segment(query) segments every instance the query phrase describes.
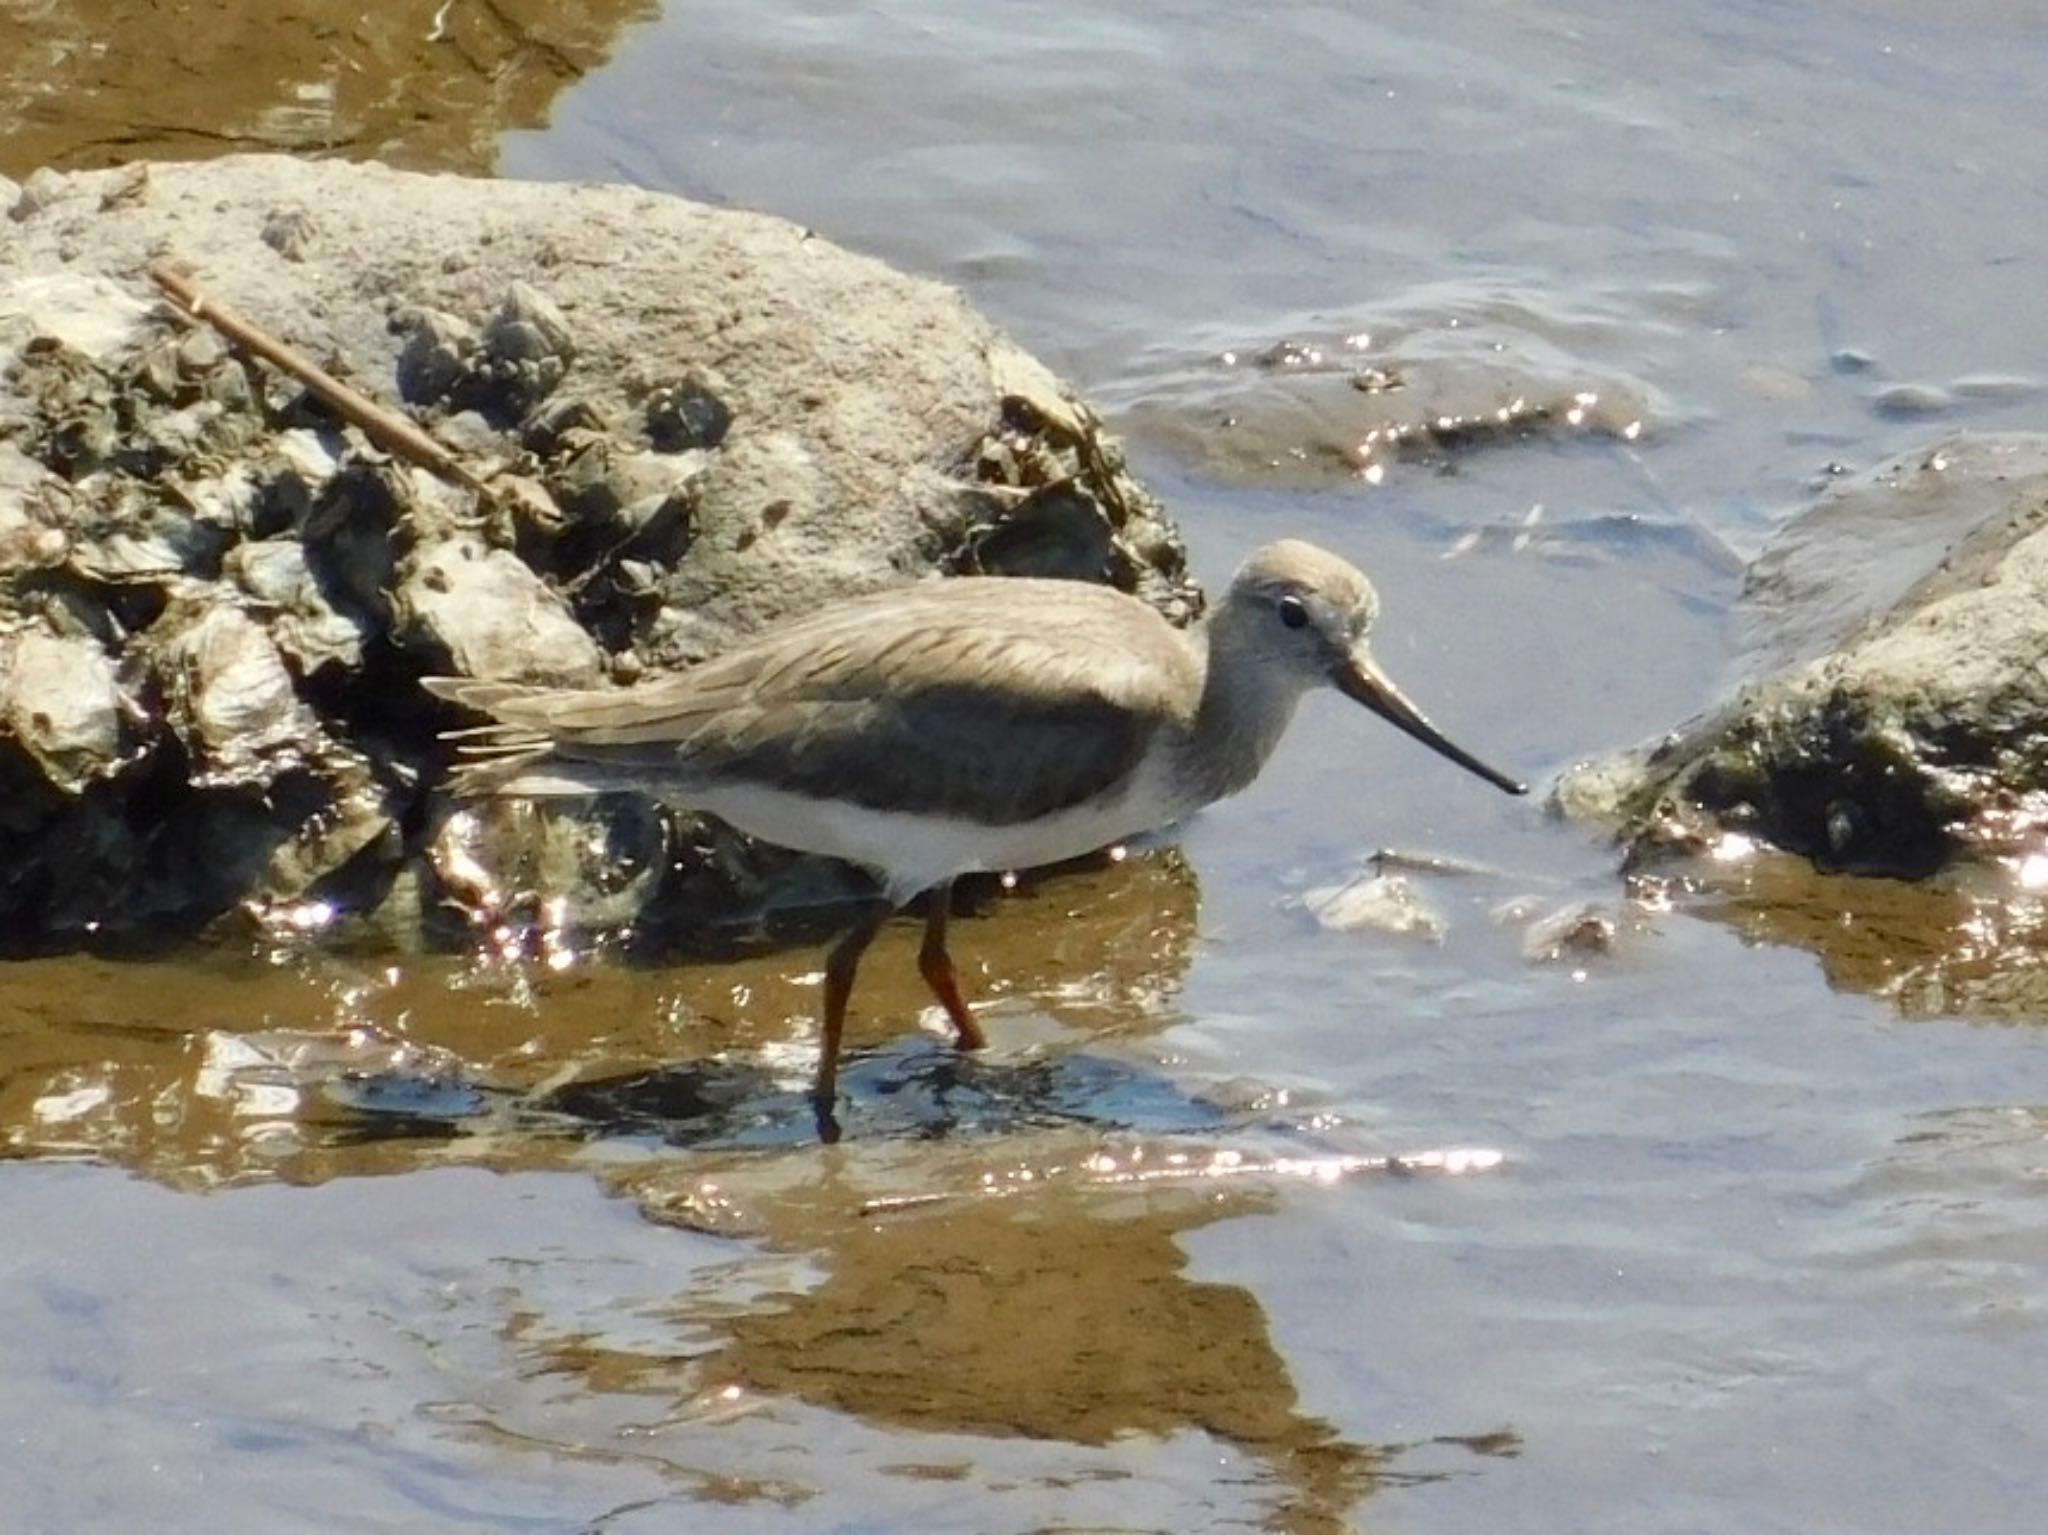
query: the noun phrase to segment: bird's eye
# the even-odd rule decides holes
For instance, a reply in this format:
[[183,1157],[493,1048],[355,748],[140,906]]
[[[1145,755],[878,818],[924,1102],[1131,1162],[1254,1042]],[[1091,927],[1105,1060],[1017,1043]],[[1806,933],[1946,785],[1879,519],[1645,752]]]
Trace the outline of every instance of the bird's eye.
[[1279,618],[1284,625],[1291,629],[1300,629],[1307,625],[1310,617],[1305,605],[1299,597],[1288,595],[1280,598],[1276,605]]

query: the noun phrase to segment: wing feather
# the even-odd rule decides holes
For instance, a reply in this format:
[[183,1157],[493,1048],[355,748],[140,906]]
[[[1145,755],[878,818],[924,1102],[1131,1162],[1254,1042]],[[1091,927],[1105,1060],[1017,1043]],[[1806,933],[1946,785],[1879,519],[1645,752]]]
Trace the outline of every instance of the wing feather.
[[1199,691],[1199,668],[1185,640],[1145,604],[1104,588],[1060,581],[960,578],[863,598],[765,635],[674,676],[624,689],[564,690],[431,678],[433,691],[495,716],[499,734],[482,736],[469,788],[519,791],[518,774],[580,764],[600,786],[632,784],[687,801],[691,785],[737,777],[793,793],[1008,825],[1080,803],[1127,780],[1161,727],[1188,721]]

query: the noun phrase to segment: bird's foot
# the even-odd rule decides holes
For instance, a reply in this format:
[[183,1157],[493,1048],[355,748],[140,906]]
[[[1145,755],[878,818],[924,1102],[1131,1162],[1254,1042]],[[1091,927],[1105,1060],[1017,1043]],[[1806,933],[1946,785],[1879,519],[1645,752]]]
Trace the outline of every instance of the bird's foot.
[[843,1132],[836,1113],[836,1092],[813,1092],[812,1099],[815,1126],[821,1144],[831,1145],[839,1143]]

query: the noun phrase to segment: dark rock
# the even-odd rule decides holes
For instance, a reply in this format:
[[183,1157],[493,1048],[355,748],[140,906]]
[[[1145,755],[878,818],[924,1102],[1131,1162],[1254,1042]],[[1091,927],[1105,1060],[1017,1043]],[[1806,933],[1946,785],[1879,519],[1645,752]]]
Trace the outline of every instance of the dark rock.
[[1114,579],[1115,537],[1103,507],[1071,481],[1063,481],[1032,493],[969,541],[959,567],[980,574],[1100,581]]
[[[1794,659],[1746,686],[1726,705],[1648,748],[1576,769],[1559,784],[1558,800],[1569,813],[1614,823],[1637,861],[1662,852],[1715,848],[1732,835],[1802,854],[1826,870],[1914,877],[1930,875],[1962,857],[2024,857],[2048,829],[2048,675],[2038,663],[2048,643],[2048,439],[1959,436],[1835,489],[1787,529],[1755,567],[1750,587],[1767,656]],[[1998,511],[1959,537],[1958,529],[1988,503]]]
[[355,463],[330,478],[318,491],[299,527],[309,566],[322,588],[361,619],[373,625],[386,618],[399,559],[414,543],[418,533],[407,511],[408,480],[391,466]]
[[270,630],[279,648],[299,677],[313,677],[331,669],[347,672],[363,664],[364,625],[339,611],[323,590],[307,559],[306,547],[296,540],[278,539],[243,543],[227,559],[226,572],[251,599],[267,611]]
[[406,339],[397,359],[396,380],[401,398],[410,404],[431,405],[450,399],[470,373],[482,346],[474,328],[459,317],[436,310],[421,308],[410,311],[400,322]]
[[701,380],[691,379],[655,390],[646,401],[644,420],[650,444],[663,453],[718,448],[732,426],[732,411]]

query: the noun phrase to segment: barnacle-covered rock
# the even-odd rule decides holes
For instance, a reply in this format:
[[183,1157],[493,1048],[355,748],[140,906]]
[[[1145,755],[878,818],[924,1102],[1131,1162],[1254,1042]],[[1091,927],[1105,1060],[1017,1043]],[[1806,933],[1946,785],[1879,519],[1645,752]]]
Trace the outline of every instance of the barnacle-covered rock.
[[[579,685],[659,675],[786,615],[935,569],[1038,570],[1108,579],[1184,617],[1199,605],[1170,527],[1085,404],[951,293],[768,219],[622,189],[423,178],[366,165],[244,157],[124,173],[32,178],[0,250],[0,776],[0,947],[117,943],[223,930],[301,936],[365,913],[370,937],[448,936],[447,912],[481,914],[480,893],[531,893],[510,921],[628,927],[645,942],[680,942],[774,906],[842,899],[865,882],[843,868],[762,848],[715,822],[629,798],[546,808],[448,803],[442,731],[468,721],[417,687],[428,670]],[[391,412],[437,435],[461,469],[443,478],[406,449],[163,300],[142,274],[167,257],[204,293]]]
[[422,654],[433,667],[471,676],[566,684],[591,683],[602,675],[602,651],[577,623],[561,598],[510,551],[492,548],[474,536],[456,535],[419,547],[398,573],[394,597],[396,637]]
[[0,636],[0,730],[36,763],[49,783],[64,794],[74,796],[115,769],[122,757],[124,706],[112,659],[90,638],[56,636],[35,628]]
[[68,487],[44,466],[7,443],[0,440],[0,576],[60,565],[70,552],[70,539],[63,526],[71,497]]
[[458,316],[429,308],[412,308],[398,323],[406,338],[396,363],[396,380],[401,398],[409,403],[427,405],[449,400],[471,373],[482,346],[475,328]]
[[74,532],[66,562],[69,569],[87,581],[112,585],[137,584],[168,585],[187,578],[211,579],[218,574],[221,556],[232,540],[232,529],[126,476],[96,474],[74,486]]
[[1720,707],[1647,747],[1576,768],[1561,781],[1556,797],[1566,812],[1615,825],[1637,863],[1675,852],[1711,851],[1730,836],[1804,855],[1828,870],[1899,876],[1928,876],[1961,859],[2034,857],[2048,830],[2048,629],[2048,438],[1960,435],[1832,488],[1788,527],[1752,569],[1747,610],[1766,670]]
[[302,766],[320,733],[319,720],[297,696],[289,670],[266,629],[239,607],[216,600],[175,602],[147,633],[147,653],[168,726],[188,754],[192,784],[203,787],[263,785],[286,770]]
[[401,386],[409,400],[444,401],[453,409],[475,409],[491,421],[510,427],[542,404],[567,375],[578,351],[565,315],[554,301],[525,281],[513,281],[480,332],[472,332],[460,318],[428,311],[416,320],[409,334]]
[[347,671],[362,665],[365,627],[337,609],[313,574],[303,543],[287,538],[243,543],[227,557],[226,572],[250,599],[267,611],[270,630],[281,652],[301,677],[316,676],[327,670]]

